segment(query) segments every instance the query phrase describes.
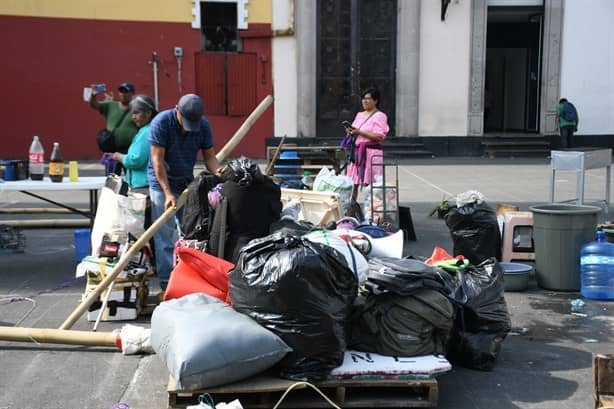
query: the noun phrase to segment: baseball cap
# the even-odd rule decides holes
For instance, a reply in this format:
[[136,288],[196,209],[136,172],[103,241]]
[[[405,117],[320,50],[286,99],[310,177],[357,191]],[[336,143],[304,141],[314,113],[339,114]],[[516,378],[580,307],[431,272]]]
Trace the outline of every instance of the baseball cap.
[[119,91],[128,92],[135,92],[135,89],[133,84],[128,82],[124,82],[120,84],[118,88]]
[[179,114],[181,115],[183,127],[186,131],[190,131],[192,132],[200,130],[200,121],[204,112],[204,105],[202,100],[198,95],[192,94],[186,94],[179,99],[178,106]]

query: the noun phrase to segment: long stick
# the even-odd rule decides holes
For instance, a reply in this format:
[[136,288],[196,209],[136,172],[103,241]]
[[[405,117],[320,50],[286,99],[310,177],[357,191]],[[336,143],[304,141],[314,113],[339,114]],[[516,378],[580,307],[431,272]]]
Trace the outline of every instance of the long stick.
[[235,134],[217,154],[218,160],[223,160],[241,141],[245,135],[253,125],[272,103],[274,98],[270,95],[267,95],[247,118]]
[[265,170],[265,175],[270,176],[273,169],[275,163],[280,155],[281,151],[281,149],[285,141],[286,135],[284,135],[281,139],[281,140],[272,157]]
[[0,326],[0,340],[11,341],[42,343],[67,344],[93,346],[118,346],[117,339],[117,335],[111,332],[101,332],[77,331],[57,329],[45,329],[17,327],[4,327]]
[[[188,190],[186,188],[176,201],[176,207],[168,209],[156,220],[130,248],[127,252],[123,254],[111,272],[98,285],[80,304],[70,315],[59,328],[62,330],[70,329],[74,324],[100,295],[115,279],[129,262],[141,248],[145,246],[153,235],[185,204]],[[222,161],[240,142],[247,133],[251,127],[272,102],[272,98],[269,94],[250,115],[239,129],[220,151],[216,155],[218,161]]]

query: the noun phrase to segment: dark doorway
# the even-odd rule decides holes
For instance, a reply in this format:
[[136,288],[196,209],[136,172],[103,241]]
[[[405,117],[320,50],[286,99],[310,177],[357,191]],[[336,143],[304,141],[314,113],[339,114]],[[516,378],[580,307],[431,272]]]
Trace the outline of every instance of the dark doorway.
[[395,76],[396,60],[397,0],[318,0],[318,29],[317,116],[317,137],[340,137],[343,133],[342,120],[352,121],[356,113],[362,110],[359,97],[362,89],[376,85],[381,95],[379,109],[387,114],[389,124],[391,128],[390,135],[394,134],[395,112]]
[[539,129],[539,114],[541,54],[543,7],[489,7],[488,12],[485,88],[484,127],[485,132],[501,131],[506,132],[537,133]]

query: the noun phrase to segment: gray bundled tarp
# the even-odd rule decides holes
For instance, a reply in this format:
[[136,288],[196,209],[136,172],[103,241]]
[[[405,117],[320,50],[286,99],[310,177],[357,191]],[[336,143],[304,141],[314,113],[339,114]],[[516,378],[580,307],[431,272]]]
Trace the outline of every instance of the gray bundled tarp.
[[166,365],[178,389],[191,390],[221,385],[237,381],[264,371],[278,362],[291,350],[279,337],[261,326],[249,317],[236,311],[226,304],[213,297],[203,294],[193,294],[162,303],[154,311],[151,321],[151,340],[153,348]]

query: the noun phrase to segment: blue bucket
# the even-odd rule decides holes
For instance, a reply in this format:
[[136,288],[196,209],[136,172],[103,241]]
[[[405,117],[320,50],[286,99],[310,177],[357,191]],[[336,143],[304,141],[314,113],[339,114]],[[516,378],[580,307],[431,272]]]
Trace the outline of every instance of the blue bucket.
[[82,259],[87,256],[91,253],[91,229],[77,229],[74,233],[74,238],[75,252],[77,263],[81,262]]

